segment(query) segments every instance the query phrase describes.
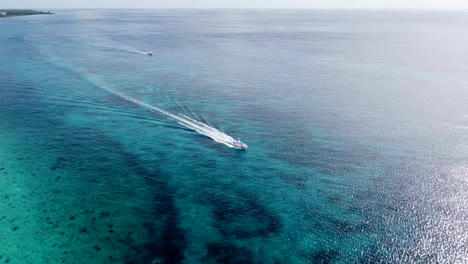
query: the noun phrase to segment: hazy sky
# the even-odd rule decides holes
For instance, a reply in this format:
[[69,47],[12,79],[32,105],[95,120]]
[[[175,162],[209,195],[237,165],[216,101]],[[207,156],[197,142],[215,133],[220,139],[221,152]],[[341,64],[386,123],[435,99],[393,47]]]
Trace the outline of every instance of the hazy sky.
[[468,0],[0,0],[0,8],[432,8],[455,9],[468,9]]

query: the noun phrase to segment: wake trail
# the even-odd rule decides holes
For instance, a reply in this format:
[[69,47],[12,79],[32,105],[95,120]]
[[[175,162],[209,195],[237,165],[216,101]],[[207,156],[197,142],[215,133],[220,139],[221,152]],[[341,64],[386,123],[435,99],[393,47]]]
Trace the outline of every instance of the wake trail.
[[[112,89],[97,78],[92,78],[93,74],[86,71],[82,72],[73,68],[68,65],[64,65],[57,62],[53,62],[61,66],[79,74],[92,83],[96,84],[99,87],[108,92],[125,100],[136,104],[144,108],[162,115],[189,129],[197,132],[200,134],[208,137],[219,143],[221,143],[231,148],[235,148],[234,144],[235,140],[234,138],[213,127],[182,114],[174,114],[155,106],[149,104]],[[112,47],[107,47],[99,45],[95,45],[85,44],[86,46],[95,48],[108,49],[115,51],[135,52],[136,53],[145,54],[147,53],[128,49],[123,49]],[[45,53],[46,51],[39,49],[39,52]],[[184,109],[183,107],[179,106],[180,108]]]
[[233,142],[235,141],[234,138],[222,132],[215,128],[198,121],[182,114],[176,115],[157,107],[144,102],[121,93],[108,88],[103,88],[107,91],[122,98],[123,99],[136,104],[149,110],[163,115],[164,116],[175,121],[181,125],[185,127],[195,131],[210,138],[219,143],[221,143],[231,148],[234,148]]
[[147,53],[143,51],[137,50],[127,49],[111,47],[102,46],[98,45],[84,44],[86,46],[97,49],[105,51],[118,52],[130,53],[135,54],[147,55]]
[[[94,49],[95,50],[113,52],[122,53],[126,53],[143,55],[147,55],[147,52],[131,47],[116,47],[93,44],[90,44],[84,43],[80,41],[75,41],[68,39],[62,39],[70,44],[72,44],[80,46],[84,48]],[[55,45],[54,43],[42,41],[33,40],[29,40],[30,43],[34,43],[35,44],[52,46]]]

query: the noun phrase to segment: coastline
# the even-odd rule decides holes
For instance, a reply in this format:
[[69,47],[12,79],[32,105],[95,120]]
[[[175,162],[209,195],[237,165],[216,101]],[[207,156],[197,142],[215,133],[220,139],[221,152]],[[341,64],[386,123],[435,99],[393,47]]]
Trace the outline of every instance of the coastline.
[[16,17],[20,16],[39,15],[46,15],[55,14],[49,11],[45,11],[27,10],[20,10],[4,9],[0,9],[0,12],[3,12],[7,13],[5,15],[1,15],[1,13],[0,14],[0,18]]

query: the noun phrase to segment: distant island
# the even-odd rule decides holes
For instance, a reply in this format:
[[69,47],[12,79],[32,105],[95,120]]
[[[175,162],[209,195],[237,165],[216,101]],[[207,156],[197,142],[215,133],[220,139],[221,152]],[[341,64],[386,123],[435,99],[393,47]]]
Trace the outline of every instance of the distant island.
[[0,18],[10,17],[15,16],[37,15],[54,14],[49,11],[44,11],[26,10],[4,10],[0,9]]

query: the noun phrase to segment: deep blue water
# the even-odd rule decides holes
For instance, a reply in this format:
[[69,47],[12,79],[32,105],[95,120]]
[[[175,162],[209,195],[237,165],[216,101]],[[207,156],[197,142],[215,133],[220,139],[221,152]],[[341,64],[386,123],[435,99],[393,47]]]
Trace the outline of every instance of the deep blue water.
[[[0,19],[0,225],[0,262],[20,263],[464,263],[468,262],[468,27],[468,13],[447,11],[178,10],[57,10],[55,15]],[[233,150],[141,104],[191,118],[249,143],[248,151]],[[143,54],[151,49],[153,57]]]

